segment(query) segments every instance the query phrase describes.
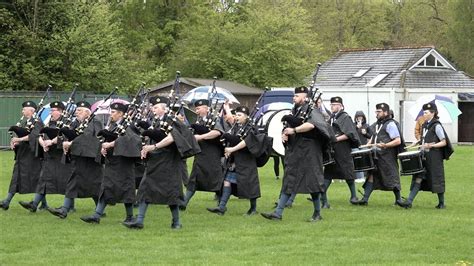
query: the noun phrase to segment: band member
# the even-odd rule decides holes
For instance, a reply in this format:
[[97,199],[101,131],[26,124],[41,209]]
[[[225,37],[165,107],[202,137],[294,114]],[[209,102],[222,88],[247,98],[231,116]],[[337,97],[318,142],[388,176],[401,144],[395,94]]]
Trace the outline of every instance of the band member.
[[[30,131],[30,133],[21,137],[18,136],[12,137],[10,144],[11,148],[15,151],[15,161],[11,180],[7,196],[4,200],[0,201],[0,209],[8,210],[11,201],[15,194],[16,193],[25,194],[30,193],[34,193],[36,188],[41,170],[41,162],[40,158],[35,157],[35,150],[40,129],[42,128],[42,124],[39,120],[35,123],[33,116],[38,106],[32,101],[26,101],[22,103],[22,112],[23,118],[20,122],[19,127]],[[43,206],[47,207],[46,200],[44,199]]]
[[[38,203],[44,198],[46,194],[60,194],[64,195],[65,191],[67,178],[71,175],[72,169],[70,165],[61,163],[61,159],[63,155],[62,143],[57,136],[53,137],[46,134],[39,135],[39,143],[44,151],[43,166],[41,171],[34,198],[34,200],[29,202],[19,201],[20,205],[31,212],[35,212],[37,208]],[[54,102],[50,103],[50,107],[51,117],[49,123],[44,126],[53,129],[57,128],[57,125],[62,117],[62,113],[65,108],[64,104],[58,100]]]
[[[314,210],[309,222],[316,222],[322,219],[320,212],[320,195],[324,190],[323,158],[322,155],[322,139],[329,140],[330,138],[327,124],[321,112],[313,109],[308,115],[307,121],[298,126],[285,128],[282,135],[282,140],[286,143],[285,158],[285,169],[283,178],[282,191],[276,210],[271,213],[261,213],[264,218],[272,220],[281,220],[285,205],[292,193],[310,193],[313,200],[313,204]],[[291,117],[295,119],[301,119],[295,116],[300,112],[301,108],[307,108],[306,98],[309,90],[305,87],[297,87],[293,98],[294,106]]]
[[212,119],[207,117],[209,112],[209,101],[205,99],[197,100],[194,104],[198,119],[192,127],[194,128],[194,136],[200,147],[201,152],[194,157],[193,166],[187,186],[184,203],[179,207],[184,210],[196,191],[199,191],[217,192],[221,190],[223,181],[223,174],[221,165],[222,149],[222,144],[220,141],[220,137],[223,131],[220,121],[216,121],[214,128],[210,130],[205,124],[207,122],[205,118]]
[[438,195],[438,201],[437,209],[444,209],[445,207],[444,197],[445,187],[445,180],[443,160],[448,160],[453,151],[450,141],[444,129],[439,120],[437,106],[433,103],[428,103],[423,106],[423,115],[425,123],[423,127],[420,143],[424,152],[425,160],[422,161],[425,169],[425,172],[413,175],[409,196],[407,200],[403,202],[397,201],[398,205],[405,208],[410,208],[419,190],[430,191]]
[[378,190],[393,191],[395,198],[395,202],[400,201],[400,188],[401,190],[397,156],[400,150],[400,145],[403,145],[403,140],[400,131],[395,122],[389,114],[390,107],[385,103],[380,103],[376,105],[376,113],[377,121],[373,127],[375,129],[374,134],[368,144],[376,147],[374,162],[377,168],[368,172],[368,177],[364,185],[364,197],[356,203],[360,205],[367,205],[370,196],[373,190]]
[[[127,127],[124,135],[120,135],[115,141],[106,141],[101,144],[101,153],[105,158],[105,165],[102,182],[100,187],[99,196],[99,201],[93,215],[80,217],[82,221],[89,223],[100,223],[100,218],[103,214],[107,204],[113,205],[117,203],[124,203],[126,214],[125,222],[133,220],[133,204],[135,200],[135,181],[134,166],[135,162],[140,156],[141,141],[140,137],[131,127]],[[121,103],[114,103],[111,105],[110,120],[111,124],[108,129],[109,132],[114,132],[118,126],[123,124],[124,115],[127,111],[127,106]]]
[[260,190],[260,186],[257,168],[257,158],[263,154],[271,145],[268,138],[263,134],[258,134],[255,128],[249,125],[249,109],[244,106],[240,106],[235,109],[236,113],[236,125],[227,133],[223,135],[227,146],[223,152],[226,158],[225,167],[225,174],[223,190],[218,207],[212,208],[207,208],[208,211],[215,213],[219,215],[224,215],[227,210],[226,206],[231,194],[244,199],[249,199],[250,203],[250,207],[245,216],[251,216],[257,214],[257,198],[261,197]]
[[356,127],[360,142],[361,145],[366,145],[367,143],[370,139],[372,135],[371,127],[367,124],[367,120],[365,115],[363,111],[357,111],[355,114],[354,119],[354,123]]
[[330,208],[330,205],[327,199],[327,192],[332,181],[332,179],[345,179],[350,191],[350,203],[356,204],[358,200],[356,196],[354,165],[351,154],[352,148],[360,146],[360,143],[356,128],[353,123],[351,118],[344,110],[342,97],[332,97],[330,101],[332,113],[330,117],[330,123],[335,134],[336,141],[333,145],[335,163],[331,164],[325,166],[324,173],[325,178],[324,182],[325,186],[325,192],[322,193],[321,202],[322,200],[322,208]]
[[188,127],[180,121],[176,119],[172,121],[165,115],[167,106],[167,99],[163,97],[154,97],[149,100],[153,105],[153,112],[157,121],[167,121],[172,127],[171,131],[167,132],[158,128],[153,129],[163,136],[161,140],[150,138],[150,144],[142,147],[141,154],[141,158],[146,160],[147,166],[138,190],[137,199],[139,203],[139,209],[136,221],[126,221],[122,224],[128,228],[143,229],[145,216],[147,210],[148,204],[168,205],[172,215],[171,229],[179,229],[182,227],[179,216],[178,204],[183,200],[182,184],[182,171],[178,169],[183,166],[183,151],[187,151],[194,150],[194,153],[199,152],[199,147]]
[[91,105],[85,101],[76,102],[77,107],[75,113],[77,122],[73,130],[84,130],[84,132],[70,141],[63,141],[63,149],[65,154],[70,154],[71,158],[72,172],[67,181],[64,201],[63,206],[56,208],[48,208],[49,213],[64,219],[71,208],[75,198],[92,198],[97,206],[99,192],[103,174],[103,168],[100,161],[96,160],[100,146],[100,142],[96,135],[102,128],[102,123],[98,120],[92,119],[85,129],[79,129],[80,125],[84,123],[91,116]]

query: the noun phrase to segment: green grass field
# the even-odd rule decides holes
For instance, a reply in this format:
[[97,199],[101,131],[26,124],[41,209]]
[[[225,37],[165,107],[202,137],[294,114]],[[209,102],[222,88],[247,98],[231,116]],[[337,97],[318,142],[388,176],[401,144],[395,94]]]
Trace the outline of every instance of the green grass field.
[[[242,264],[421,264],[474,264],[474,151],[474,147],[457,147],[454,155],[446,164],[446,210],[438,210],[433,207],[437,204],[437,195],[420,191],[412,209],[406,210],[392,205],[394,200],[391,192],[374,191],[367,207],[349,205],[349,192],[345,183],[334,182],[329,191],[331,209],[323,211],[324,221],[312,224],[306,222],[312,213],[312,203],[306,200],[306,195],[298,195],[292,209],[285,210],[282,222],[269,221],[260,216],[246,217],[242,215],[248,208],[248,201],[232,198],[228,204],[228,211],[224,217],[207,212],[205,208],[214,206],[213,193],[196,193],[186,212],[180,214],[184,229],[176,231],[170,229],[170,213],[167,207],[153,205],[149,207],[143,231],[128,230],[120,224],[124,217],[124,205],[110,206],[106,209],[107,217],[103,218],[100,225],[85,224],[78,217],[93,213],[93,200],[83,199],[76,202],[77,211],[64,220],[54,217],[46,211],[30,213],[17,204],[19,200],[31,200],[33,195],[16,195],[8,211],[0,210],[0,265],[21,264]],[[274,179],[271,162],[260,170],[262,197],[258,202],[258,211],[271,211],[282,181]],[[13,160],[13,152],[0,152],[0,198],[5,197],[9,185]],[[57,195],[47,195],[50,206],[59,207],[64,197]],[[402,195],[406,197],[409,193],[410,177],[404,176],[402,180]]]

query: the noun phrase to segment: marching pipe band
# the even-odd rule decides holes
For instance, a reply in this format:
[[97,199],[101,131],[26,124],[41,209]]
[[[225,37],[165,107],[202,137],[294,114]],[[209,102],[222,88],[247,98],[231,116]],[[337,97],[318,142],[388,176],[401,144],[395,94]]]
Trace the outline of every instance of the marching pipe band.
[[[249,200],[250,208],[244,215],[251,216],[257,214],[257,200],[261,195],[257,169],[266,163],[272,151],[272,142],[267,133],[257,129],[258,114],[265,92],[261,96],[252,110],[244,106],[236,106],[234,119],[222,119],[229,111],[228,102],[219,101],[215,79],[206,99],[195,99],[194,106],[198,117],[194,123],[185,124],[180,116],[185,104],[175,92],[179,90],[180,73],[177,72],[175,84],[168,97],[150,96],[143,83],[129,105],[112,102],[109,122],[105,128],[96,118],[97,109],[91,111],[91,105],[83,100],[75,103],[76,83],[65,105],[61,102],[51,102],[51,119],[44,127],[40,117],[49,89],[38,105],[31,101],[23,103],[22,117],[16,125],[11,127],[12,146],[15,150],[15,167],[30,170],[14,171],[8,195],[0,204],[0,208],[7,210],[15,193],[36,193],[32,201],[19,204],[34,213],[41,202],[54,215],[64,219],[74,207],[74,198],[92,198],[97,205],[91,215],[80,217],[86,223],[99,223],[107,205],[124,202],[125,212],[124,227],[144,229],[144,218],[149,204],[164,204],[169,206],[171,213],[171,229],[182,228],[179,211],[185,211],[196,191],[212,192],[218,196],[218,207],[206,209],[221,216],[227,213],[227,202],[232,194]],[[398,125],[389,114],[389,105],[382,103],[376,105],[377,122],[372,125],[373,133],[366,145],[359,145],[356,126],[344,109],[341,97],[331,97],[331,116],[327,122],[317,105],[323,94],[315,87],[319,64],[310,85],[295,88],[294,107],[291,114],[283,116],[282,140],[285,144],[285,173],[279,199],[275,211],[261,214],[265,219],[281,220],[289,198],[299,193],[311,194],[313,212],[308,221],[315,222],[322,220],[321,209],[328,208],[327,191],[332,178],[345,178],[351,191],[350,204],[366,206],[373,189],[393,191],[396,205],[409,209],[419,189],[438,193],[439,203],[436,208],[444,209],[444,170],[439,168],[452,152],[451,144],[437,116],[435,104],[424,105],[426,120],[422,141],[405,149],[422,149],[420,153],[403,152],[403,139]],[[414,175],[409,199],[402,202],[400,194],[400,174],[398,170],[398,159],[402,167],[402,175]],[[353,181],[355,172],[367,173],[367,179],[364,185],[364,197],[359,200],[355,195]],[[49,208],[45,199],[47,194],[65,194],[63,207]],[[141,159],[146,162],[143,176],[139,185],[135,188],[133,164]],[[188,180],[185,159],[194,155],[194,163]],[[64,154],[71,154],[71,160],[66,164],[59,159]],[[333,150],[332,160],[326,161],[325,154],[328,149]],[[44,156],[41,160],[34,151],[40,146]],[[138,202],[138,216],[133,216],[133,205]],[[105,100],[116,93],[116,87]],[[435,174],[432,169],[439,170],[443,174]],[[183,184],[187,190],[183,194]]]

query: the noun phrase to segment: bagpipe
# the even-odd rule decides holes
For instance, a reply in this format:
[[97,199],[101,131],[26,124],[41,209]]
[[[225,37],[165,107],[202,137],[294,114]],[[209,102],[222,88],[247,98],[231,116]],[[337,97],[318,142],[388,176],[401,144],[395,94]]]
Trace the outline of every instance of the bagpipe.
[[205,134],[209,132],[215,128],[217,121],[220,117],[223,110],[224,104],[223,104],[218,108],[219,101],[217,95],[217,90],[216,83],[217,77],[214,77],[211,89],[208,93],[208,111],[206,116],[197,120],[196,123],[192,124],[191,127],[194,133],[200,135]]
[[[173,87],[170,91],[166,108],[165,107],[166,111],[162,118],[154,117],[150,126],[143,131],[141,135],[144,137],[148,137],[157,143],[164,139],[173,129],[173,124],[177,119],[177,115],[184,104],[185,103],[179,103],[179,97],[173,92],[178,88],[180,81],[180,72],[177,70],[175,82]],[[179,104],[180,106],[176,112],[174,113]],[[145,124],[142,123],[141,127],[144,128]]]
[[234,130],[235,126],[239,123],[235,122],[232,127],[229,131],[231,133],[226,133],[222,135],[221,139],[221,143],[222,143],[224,147],[232,147],[236,145],[248,135],[250,131],[254,129],[257,121],[257,117],[256,116],[259,110],[259,104],[263,98],[267,91],[265,90],[259,97],[255,105],[244,124],[240,126],[235,135],[231,134]]
[[41,129],[40,134],[44,134],[48,136],[48,138],[52,140],[53,139],[58,136],[59,136],[60,129],[64,127],[69,128],[71,128],[74,120],[75,108],[76,110],[75,104],[74,106],[75,97],[79,84],[75,83],[72,91],[66,103],[65,107],[56,123],[56,127],[45,127]]
[[138,114],[140,112],[139,108],[144,100],[144,92],[143,94],[145,83],[142,83],[139,89],[134,97],[128,106],[121,121],[111,130],[110,130],[108,125],[105,129],[100,130],[97,135],[101,142],[112,142],[116,140],[120,136],[124,136],[129,126],[134,124]]
[[[71,124],[67,126],[60,128],[59,133],[61,135],[65,137],[68,141],[72,141],[73,140],[80,135],[84,133],[84,132],[87,128],[89,124],[94,118],[99,108],[97,107],[87,118],[80,122],[78,124],[76,127],[72,127]],[[104,103],[108,100],[115,94],[119,87],[115,87],[111,93],[103,100]]]
[[317,102],[321,98],[322,94],[319,90],[315,85],[317,77],[321,65],[322,64],[318,63],[314,75],[313,73],[313,78],[308,89],[308,96],[305,100],[305,102],[298,110],[295,114],[291,114],[283,116],[281,121],[284,123],[284,129],[289,127],[294,128],[301,125],[306,122],[309,118]]
[[13,138],[13,134],[14,132],[17,137],[24,137],[30,134],[41,117],[42,114],[44,110],[44,101],[49,95],[50,91],[52,87],[53,86],[49,85],[45,93],[38,104],[37,109],[38,111],[35,112],[31,120],[26,121],[26,125],[24,127],[22,126],[21,125],[25,117],[23,115],[20,119],[16,124],[15,126],[11,126],[8,131],[9,131],[11,137]]

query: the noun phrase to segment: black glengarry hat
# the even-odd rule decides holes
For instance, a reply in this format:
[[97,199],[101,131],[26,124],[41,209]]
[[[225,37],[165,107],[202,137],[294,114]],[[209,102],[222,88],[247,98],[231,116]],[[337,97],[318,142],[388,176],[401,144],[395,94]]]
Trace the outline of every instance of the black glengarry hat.
[[235,112],[237,113],[238,112],[245,113],[243,114],[249,115],[249,108],[245,106],[239,106],[235,108]]
[[37,109],[37,106],[35,102],[31,101],[26,101],[22,103],[22,107],[31,107],[35,109]]
[[304,86],[299,86],[301,87],[296,87],[294,90],[294,92],[295,94],[300,93],[308,93],[308,88]]
[[109,107],[113,110],[121,111],[121,112],[125,113],[127,110],[127,105],[123,104],[124,103],[120,103],[116,102],[118,103],[114,103]]
[[55,101],[50,103],[50,108],[57,108],[62,110],[66,109],[65,108],[64,104],[60,101]]
[[78,107],[82,107],[86,108],[90,110],[91,108],[91,104],[89,102],[85,101],[80,101],[76,103],[77,108]]
[[194,106],[196,107],[204,105],[208,106],[209,105],[209,101],[206,99],[201,99],[196,101],[195,100]]
[[389,105],[385,103],[380,103],[376,105],[376,109],[379,109],[385,112],[388,112],[390,109]]

